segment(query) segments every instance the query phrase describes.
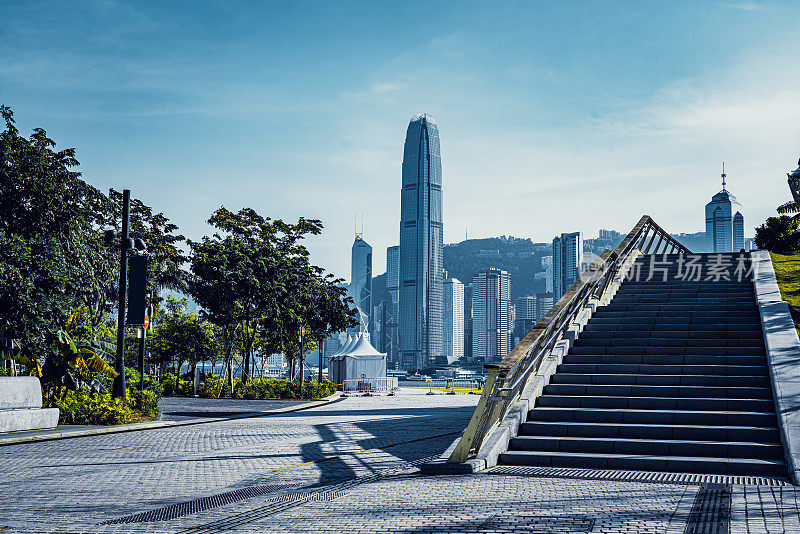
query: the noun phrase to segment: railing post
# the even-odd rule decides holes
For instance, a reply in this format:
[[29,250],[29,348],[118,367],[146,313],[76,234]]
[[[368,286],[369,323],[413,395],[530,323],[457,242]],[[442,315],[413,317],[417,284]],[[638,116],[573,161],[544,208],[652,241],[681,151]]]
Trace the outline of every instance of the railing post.
[[495,387],[496,380],[498,375],[499,369],[495,367],[490,369],[480,398],[472,417],[459,442],[451,454],[448,460],[449,463],[460,463],[468,460],[481,424],[482,418],[486,411],[487,404]]

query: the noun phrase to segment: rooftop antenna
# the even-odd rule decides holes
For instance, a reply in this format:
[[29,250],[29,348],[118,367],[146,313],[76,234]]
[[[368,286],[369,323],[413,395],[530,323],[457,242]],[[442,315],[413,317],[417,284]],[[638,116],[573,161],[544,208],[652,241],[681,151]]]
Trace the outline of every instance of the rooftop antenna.
[[354,212],[354,235],[357,239],[358,236],[357,225],[357,212]]
[[725,164],[723,160],[722,165],[722,175],[721,173],[722,181],[722,187],[724,192],[726,189],[726,183],[725,179],[727,175],[726,176],[725,169]]
[[362,237],[364,233],[364,212],[362,212],[362,219],[361,232]]

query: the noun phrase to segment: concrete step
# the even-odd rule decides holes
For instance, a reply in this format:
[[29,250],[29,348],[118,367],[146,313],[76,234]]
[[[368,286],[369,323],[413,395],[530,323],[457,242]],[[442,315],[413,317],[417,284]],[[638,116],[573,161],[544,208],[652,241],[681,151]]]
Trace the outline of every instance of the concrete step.
[[696,315],[699,313],[711,315],[713,313],[726,315],[741,313],[757,314],[757,307],[752,303],[710,304],[684,303],[674,303],[665,301],[659,304],[651,303],[618,303],[604,307],[602,312],[627,313],[633,313],[642,314],[645,312],[653,312],[672,313],[676,312],[689,313]]
[[622,320],[633,318],[685,318],[696,321],[701,320],[707,322],[711,322],[724,321],[729,318],[734,318],[738,320],[761,320],[757,310],[702,311],[704,310],[693,311],[672,310],[649,310],[635,309],[628,311],[616,311],[603,308],[595,312],[596,318],[606,318]]
[[751,337],[747,338],[729,338],[725,336],[717,336],[709,338],[689,338],[676,336],[668,337],[656,337],[652,336],[640,337],[615,337],[587,334],[579,338],[573,346],[578,347],[696,347],[749,347],[758,352],[763,350],[764,346],[761,339]]
[[564,357],[564,363],[614,364],[648,364],[671,365],[704,365],[737,366],[762,366],[766,365],[765,355],[729,355],[693,354],[689,355],[683,354],[576,354],[571,353]]
[[615,469],[716,474],[764,476],[786,476],[786,465],[782,460],[772,459],[726,458],[667,456],[596,453],[569,453],[545,451],[509,451],[500,455],[499,463],[505,465],[521,465],[555,467],[570,467],[594,469]]
[[597,340],[649,339],[653,338],[689,341],[696,340],[746,340],[763,342],[763,335],[760,330],[732,331],[673,330],[620,330],[609,328],[595,328],[591,329],[585,328],[581,337],[578,341],[590,339]]
[[730,357],[749,357],[753,356],[764,358],[765,351],[763,346],[737,347],[703,347],[695,346],[687,347],[665,346],[598,346],[576,345],[570,351],[570,356],[585,355],[616,355],[661,356],[680,356],[684,355]]
[[561,373],[613,374],[677,375],[709,375],[732,376],[757,376],[768,377],[768,369],[763,365],[726,365],[722,366],[713,364],[669,364],[647,363],[632,364],[628,363],[572,363],[566,361],[560,364],[556,370]]
[[529,411],[528,421],[594,422],[603,423],[626,423],[659,425],[686,424],[690,425],[747,426],[776,426],[776,418],[774,412],[709,411],[675,410],[612,409],[597,408],[553,407],[537,407]]
[[783,460],[783,451],[781,445],[775,442],[743,442],[626,438],[573,437],[531,436],[520,436],[511,439],[509,451],[535,451],[620,454],[678,456],[729,458],[772,459]]
[[[618,397],[627,398],[646,397],[674,399],[757,399],[762,399],[772,403],[772,391],[770,387],[744,387],[693,385],[653,385],[595,384],[565,384],[552,382],[543,388],[544,395],[591,397]],[[773,404],[769,404],[767,411],[774,408]],[[689,409],[706,409],[701,407]]]
[[659,410],[723,411],[767,412],[775,408],[771,399],[747,398],[705,398],[682,398],[643,396],[639,397],[611,396],[584,396],[548,394],[539,397],[536,402],[537,407],[588,408],[620,409]]
[[749,317],[704,318],[702,319],[685,316],[681,317],[676,316],[672,317],[639,316],[626,318],[612,317],[601,317],[593,316],[589,324],[595,326],[606,325],[620,327],[624,329],[634,329],[648,326],[657,326],[662,328],[673,327],[680,329],[735,329],[741,325],[749,329],[761,327],[760,318],[756,319]]
[[726,387],[754,387],[771,389],[770,381],[768,376],[691,375],[680,374],[674,375],[621,374],[590,374],[568,373],[557,373],[551,376],[550,385],[563,384],[629,385],[670,386],[703,386]]
[[753,442],[767,442],[778,443],[780,439],[779,431],[775,426],[759,427],[715,425],[650,425],[623,423],[601,423],[546,421],[528,421],[519,426],[519,436],[561,436],[584,437],[667,439],[683,440]]
[[722,323],[718,324],[676,323],[667,323],[652,321],[643,322],[637,320],[635,324],[622,323],[614,321],[596,321],[592,319],[584,328],[583,332],[624,332],[634,335],[648,333],[664,333],[671,336],[685,333],[687,337],[701,337],[705,334],[734,335],[738,334],[762,338],[763,336],[760,323],[752,322],[748,324],[728,324]]

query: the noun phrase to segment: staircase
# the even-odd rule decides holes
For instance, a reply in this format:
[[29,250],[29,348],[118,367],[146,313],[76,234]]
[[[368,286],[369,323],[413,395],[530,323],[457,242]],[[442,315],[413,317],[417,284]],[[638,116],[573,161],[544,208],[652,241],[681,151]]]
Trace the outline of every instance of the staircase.
[[658,270],[651,281],[645,281],[650,271],[650,256],[637,258],[642,277],[624,282],[610,305],[598,309],[529,412],[528,418],[499,460],[500,464],[771,476],[787,475],[777,424],[760,323],[752,282],[749,278],[738,281],[734,273],[739,253],[722,255],[730,264],[731,281],[707,281],[709,265],[717,262],[717,254],[701,255],[702,277],[700,282],[678,280],[678,255],[668,256],[667,282]]

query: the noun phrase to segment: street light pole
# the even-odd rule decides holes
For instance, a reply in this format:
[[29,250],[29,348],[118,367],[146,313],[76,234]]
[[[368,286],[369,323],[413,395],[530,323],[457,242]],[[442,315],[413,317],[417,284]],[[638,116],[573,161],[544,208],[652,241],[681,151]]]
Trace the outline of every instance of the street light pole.
[[304,366],[304,350],[303,346],[304,338],[304,326],[301,326],[300,335],[300,350],[299,365],[300,369],[299,384],[300,397],[302,398],[302,391],[304,374],[303,364]]
[[319,354],[318,363],[319,367],[318,372],[318,383],[322,385],[322,378],[323,374],[322,370],[323,362],[324,344],[324,340],[320,339],[318,350],[318,356]]
[[118,307],[118,320],[115,369],[118,375],[114,378],[112,392],[114,398],[119,398],[126,402],[126,386],[125,373],[124,350],[125,309],[127,288],[127,275],[129,239],[130,190],[124,188],[123,192],[122,217],[122,233],[120,239],[120,265]]

